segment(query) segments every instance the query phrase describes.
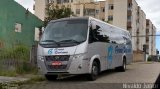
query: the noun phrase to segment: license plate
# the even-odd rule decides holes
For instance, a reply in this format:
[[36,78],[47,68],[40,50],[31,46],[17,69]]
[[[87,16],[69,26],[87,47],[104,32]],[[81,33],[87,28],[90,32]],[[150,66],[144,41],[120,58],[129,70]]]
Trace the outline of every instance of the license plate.
[[61,65],[63,64],[59,61],[56,61],[52,62],[53,67],[54,66],[57,65]]

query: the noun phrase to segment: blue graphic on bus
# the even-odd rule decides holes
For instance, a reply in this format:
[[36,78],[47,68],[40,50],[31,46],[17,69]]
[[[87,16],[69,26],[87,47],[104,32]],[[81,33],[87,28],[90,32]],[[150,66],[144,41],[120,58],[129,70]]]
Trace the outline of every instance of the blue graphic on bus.
[[111,46],[109,46],[107,50],[108,50],[108,55],[107,53],[108,56],[107,57],[109,65],[110,66],[111,66],[113,58],[113,47]]
[[124,53],[131,53],[132,49],[131,51],[131,48],[126,48],[125,46],[123,47],[116,46],[115,49],[115,54]]
[[53,53],[53,49],[49,49],[48,52],[49,56],[50,55]]

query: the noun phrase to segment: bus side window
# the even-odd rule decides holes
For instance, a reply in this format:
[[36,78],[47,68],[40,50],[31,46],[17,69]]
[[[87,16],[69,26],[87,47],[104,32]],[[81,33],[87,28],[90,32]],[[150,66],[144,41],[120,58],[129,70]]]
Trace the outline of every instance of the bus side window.
[[94,34],[92,28],[92,26],[90,26],[89,33],[89,43],[91,43],[95,42]]
[[98,24],[98,21],[97,23],[94,21],[92,21],[92,23],[90,27],[89,38],[89,43],[96,42],[105,42],[109,43],[110,42],[109,37],[107,34],[103,33],[104,28],[105,29],[102,25]]
[[96,25],[92,25],[92,29],[91,29],[93,36],[93,37],[95,41],[99,41],[99,39],[100,31],[99,33],[100,26]]
[[98,35],[100,34],[98,31],[99,28],[101,28],[97,25],[92,23],[89,30],[89,43],[91,43],[99,41]]

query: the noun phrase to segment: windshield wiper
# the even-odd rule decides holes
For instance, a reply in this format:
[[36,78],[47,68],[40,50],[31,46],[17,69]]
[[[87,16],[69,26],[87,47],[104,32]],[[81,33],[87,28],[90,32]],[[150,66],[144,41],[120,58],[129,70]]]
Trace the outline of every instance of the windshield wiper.
[[69,40],[63,40],[59,42],[73,42],[78,44],[82,43],[72,39],[67,39]]
[[53,40],[44,40],[39,43],[44,42],[52,42],[57,44],[58,46],[59,44],[59,43]]

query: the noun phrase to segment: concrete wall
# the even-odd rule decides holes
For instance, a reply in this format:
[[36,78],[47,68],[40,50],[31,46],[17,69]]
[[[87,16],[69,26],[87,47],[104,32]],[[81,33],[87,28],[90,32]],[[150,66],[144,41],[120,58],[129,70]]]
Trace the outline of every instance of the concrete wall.
[[[109,21],[109,23],[119,27],[127,30],[127,0],[123,0],[123,2],[120,0],[106,0],[106,3],[105,8],[106,6],[105,11],[106,11],[105,14],[105,20],[108,21],[108,16],[113,16],[113,21]],[[113,4],[113,8],[114,6],[113,10],[109,10],[109,5],[112,4]]]
[[[137,15],[138,5],[136,1],[134,0],[132,0],[132,24],[131,35],[133,36],[137,36],[136,31],[137,33],[137,20],[138,16]],[[137,42],[137,37],[132,37],[132,47],[134,51],[137,51],[138,47]]]
[[[1,48],[6,47],[12,47],[16,45],[17,44],[24,44],[30,47],[35,43],[34,39],[35,31],[35,27],[39,27],[43,25],[42,21],[35,16],[31,13],[29,12],[23,7],[16,2],[12,0],[1,0],[0,7],[0,40]],[[19,32],[17,32],[16,22],[17,23],[22,25],[18,27],[22,30]]]
[[120,0],[114,0],[114,5],[113,18],[113,25],[114,25],[127,30],[127,7],[128,3],[127,5],[127,0],[123,0],[123,2]]
[[141,62],[145,61],[144,57],[144,53],[142,52],[133,52],[133,62]]
[[46,9],[46,1],[44,0],[35,0],[35,15],[40,19],[41,19],[43,22],[46,16],[45,7]]

